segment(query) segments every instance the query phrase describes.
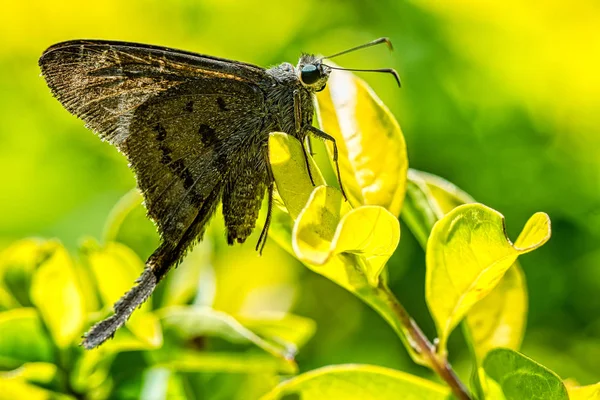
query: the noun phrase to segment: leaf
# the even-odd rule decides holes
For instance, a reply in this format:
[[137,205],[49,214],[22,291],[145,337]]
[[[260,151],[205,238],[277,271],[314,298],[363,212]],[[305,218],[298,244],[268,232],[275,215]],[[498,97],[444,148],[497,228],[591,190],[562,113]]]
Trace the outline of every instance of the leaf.
[[[517,260],[508,270],[495,288],[469,311],[463,325],[464,330],[479,366],[490,349],[498,347],[503,347],[518,350],[525,330],[527,309],[527,293],[524,274]],[[411,169],[409,173],[409,181],[406,200],[402,216],[413,232],[417,231],[419,235],[419,240],[424,247],[434,223],[457,206],[475,201],[472,197],[451,183],[435,175]]]
[[402,372],[377,366],[348,364],[325,367],[302,374],[282,383],[269,393],[262,397],[261,400],[289,400],[296,399],[325,400],[333,399],[356,400],[396,400],[400,398],[404,400],[440,400],[447,399],[450,393],[449,389],[430,381]]
[[[353,206],[366,205],[375,205],[384,207],[397,217],[400,213],[405,193],[408,164],[405,141],[399,125],[388,109],[365,82],[351,73],[344,71],[336,71],[329,79],[326,89],[317,95],[317,116],[321,129],[335,139],[339,150],[339,164],[342,184]],[[333,150],[332,142],[327,144],[331,155]]]
[[314,334],[316,330],[316,323],[311,319],[287,313],[283,314],[279,313],[270,313],[251,317],[244,317],[238,316],[237,320],[248,329],[263,337],[267,337],[278,343],[284,343],[298,348],[303,346]]
[[586,386],[581,386],[567,387],[568,394],[570,400],[600,400],[600,383]]
[[20,308],[12,310],[0,312],[0,367],[7,369],[16,368],[27,362],[54,362],[54,356],[52,344],[45,331],[41,320],[36,310],[32,308]]
[[467,314],[465,321],[465,326],[469,331],[468,335],[477,359],[481,362],[489,351],[498,347],[502,347],[519,350],[524,333],[527,309],[527,293],[525,289],[525,278],[522,270],[516,261],[507,271],[496,287],[485,297],[474,305]]
[[37,308],[56,344],[60,348],[65,348],[71,345],[75,340],[81,336],[85,319],[84,300],[78,284],[73,262],[66,249],[58,245],[51,254],[39,267],[33,276],[30,292],[31,299]]
[[296,349],[282,344],[274,344],[264,339],[245,327],[233,317],[225,313],[205,307],[191,307],[176,306],[162,309],[160,315],[164,328],[174,332],[180,337],[187,340],[203,336],[217,336],[234,343],[246,343],[255,345],[270,355],[284,362],[284,368],[289,372],[294,373],[296,369],[294,358]]
[[488,376],[499,384],[507,400],[520,400],[524,399],[539,400],[569,400],[566,388],[558,375],[527,357],[513,350],[499,348],[491,351],[484,360],[483,366],[485,371]]
[[60,244],[56,241],[47,241],[33,238],[17,241],[1,253],[0,258],[0,286],[3,293],[3,303],[7,306],[15,307],[19,305],[24,306],[31,306],[31,301],[29,297],[32,277],[34,272],[43,261],[52,255],[54,251]]
[[241,352],[211,352],[177,348],[169,351],[158,350],[163,354],[155,354],[156,359],[154,363],[155,366],[181,372],[206,372],[241,373],[245,374],[258,373],[272,373],[276,372],[286,375],[297,374],[297,368],[295,363],[263,353]]
[[181,377],[174,373],[174,371],[165,368],[157,367],[153,367],[146,370],[143,377],[140,399],[185,399],[187,398]]
[[362,206],[351,210],[338,190],[330,187],[321,186],[314,189],[307,204],[298,217],[294,227],[292,243],[295,252],[299,259],[307,263],[318,266],[326,264],[332,257],[346,253],[354,254],[360,257],[360,262],[369,283],[373,286],[377,286],[379,277],[387,261],[397,247],[400,236],[400,230],[398,221],[391,213],[382,207],[376,206]]
[[[277,185],[277,189],[280,197],[285,199],[285,205],[290,216],[295,219],[304,207],[307,202],[314,187],[310,180],[306,164],[306,159],[302,149],[302,145],[295,137],[280,132],[270,133],[269,142],[269,157],[272,171]],[[315,186],[323,185],[325,182],[320,172],[313,159],[309,155],[308,160]]]
[[[390,214],[379,208],[377,212],[371,207],[362,207],[352,210],[350,206],[342,200],[341,193],[334,188],[318,187],[310,194],[306,191],[312,188],[306,167],[303,163],[293,162],[284,162],[275,167],[280,169],[274,176],[283,206],[274,209],[270,236],[286,250],[303,261],[308,268],[326,277],[359,297],[383,316],[396,332],[405,345],[411,356],[417,363],[426,364],[425,360],[416,352],[407,338],[405,329],[396,316],[396,304],[390,300],[390,292],[383,279],[378,279],[385,262],[396,246],[399,235],[399,224],[394,216],[394,222],[389,218]],[[369,232],[361,227],[356,238],[340,227],[340,221],[350,213],[348,227],[353,225],[368,213],[380,220],[377,224],[377,228]],[[285,141],[286,155],[282,159],[289,161],[289,155],[294,153],[297,158],[302,152],[299,142],[291,136]],[[271,145],[274,141],[281,143],[286,134],[275,134],[270,137],[270,153],[278,151],[278,147]],[[293,220],[294,212],[306,214]],[[377,244],[378,235],[383,235],[382,244]],[[283,209],[292,210],[288,215]],[[334,238],[339,227],[338,239]],[[312,199],[312,205],[305,203]],[[369,226],[373,225],[374,221],[369,221]],[[272,154],[271,161],[277,158]],[[303,209],[298,210],[301,204]]]
[[439,347],[440,354],[445,354],[447,340],[450,333],[475,304],[491,292],[511,265],[515,262],[518,256],[533,250],[546,242],[550,235],[550,224],[548,216],[540,212],[530,218],[514,246],[506,236],[504,226],[504,217],[496,211],[481,204],[468,204],[457,207],[448,213],[434,225],[427,245],[426,260],[427,265],[426,282],[426,300],[435,322],[440,342]]
[[133,189],[120,198],[116,205],[111,210],[104,227],[103,237],[105,243],[116,242],[120,228],[127,217],[132,211],[143,203],[142,195],[138,189]]

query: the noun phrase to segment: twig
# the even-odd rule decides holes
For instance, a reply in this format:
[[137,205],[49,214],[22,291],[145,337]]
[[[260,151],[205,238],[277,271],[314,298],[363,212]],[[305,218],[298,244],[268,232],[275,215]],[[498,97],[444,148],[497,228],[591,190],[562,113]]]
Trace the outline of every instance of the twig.
[[461,400],[471,400],[469,393],[465,386],[456,375],[447,359],[437,354],[434,346],[423,333],[420,328],[385,284],[379,283],[378,291],[385,296],[385,300],[394,312],[402,328],[403,333],[407,336],[406,340],[417,354],[421,356],[426,365],[439,375],[450,387],[455,396]]

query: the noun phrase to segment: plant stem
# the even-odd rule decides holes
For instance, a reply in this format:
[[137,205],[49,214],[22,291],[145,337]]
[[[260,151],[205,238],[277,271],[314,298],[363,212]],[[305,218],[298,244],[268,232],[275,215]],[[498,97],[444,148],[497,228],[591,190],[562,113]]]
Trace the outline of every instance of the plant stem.
[[[429,367],[447,383],[456,397],[461,400],[471,400],[469,393],[465,386],[460,380],[453,370],[452,367],[446,358],[436,353],[435,347],[428,339],[417,324],[411,317],[387,286],[380,282],[377,291],[380,299],[384,300],[394,313],[397,320],[401,327],[402,333],[407,338],[405,340],[422,359],[425,365]],[[376,307],[377,312],[381,310]]]

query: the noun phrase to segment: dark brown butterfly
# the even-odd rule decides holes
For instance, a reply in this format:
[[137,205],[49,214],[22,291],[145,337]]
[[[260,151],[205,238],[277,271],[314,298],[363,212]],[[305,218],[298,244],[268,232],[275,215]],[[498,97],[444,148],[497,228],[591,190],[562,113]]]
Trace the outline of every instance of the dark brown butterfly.
[[[333,137],[312,126],[314,109],[313,94],[324,89],[331,70],[337,68],[322,63],[323,58],[302,54],[297,67],[285,62],[268,70],[249,64],[167,48],[133,43],[90,40],[76,40],[56,44],[45,51],[39,61],[42,73],[54,95],[68,111],[85,121],[86,126],[117,147],[128,159],[135,173],[150,218],[157,223],[162,242],[146,262],[146,268],[134,287],[115,304],[113,315],[94,326],[85,336],[83,346],[89,349],[98,346],[111,336],[150,295],[172,266],[180,261],[189,247],[202,237],[208,221],[221,200],[228,244],[244,242],[254,228],[264,196],[268,193],[268,213],[256,250],[264,248],[270,219],[274,184],[268,157],[269,132],[280,131],[293,135],[303,143],[309,133],[334,143],[334,158],[337,163],[337,150]],[[391,44],[388,39],[383,38],[329,57],[381,43]],[[392,73],[400,83],[395,70],[374,70]]]

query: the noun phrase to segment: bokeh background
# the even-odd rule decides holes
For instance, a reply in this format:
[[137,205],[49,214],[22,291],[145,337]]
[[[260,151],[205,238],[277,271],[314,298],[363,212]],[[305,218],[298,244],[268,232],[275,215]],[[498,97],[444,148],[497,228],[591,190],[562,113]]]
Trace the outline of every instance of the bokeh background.
[[[545,247],[521,259],[528,282],[530,306],[523,352],[567,378],[573,377],[583,384],[596,383],[600,369],[600,21],[600,3],[594,0],[523,2],[517,0],[491,1],[306,0],[297,2],[212,0],[127,1],[107,0],[89,2],[33,0],[29,1],[3,0],[0,13],[0,250],[19,238],[34,236],[57,238],[74,252],[84,236],[100,237],[107,215],[118,199],[136,185],[123,156],[88,131],[53,98],[39,74],[37,60],[43,50],[55,42],[78,38],[100,38],[158,44],[268,66],[285,61],[295,62],[301,51],[329,54],[382,36],[390,36],[396,50],[391,54],[381,46],[335,59],[339,65],[357,68],[393,67],[399,71],[404,84],[400,91],[388,75],[362,74],[399,120],[406,138],[411,167],[441,175],[505,216],[513,239],[529,216],[539,210],[551,215],[554,236]],[[217,241],[211,258],[216,280],[214,308],[235,314],[261,311],[290,311],[316,320],[317,332],[296,358],[302,371],[334,363],[371,363],[427,375],[427,371],[413,365],[396,336],[381,318],[353,296],[302,266],[270,240],[262,258],[254,253],[255,236],[246,245],[228,249]],[[401,244],[389,265],[391,288],[432,338],[434,330],[424,302],[424,254],[408,230],[404,228]],[[141,217],[125,226],[125,241],[142,257],[149,255],[157,241],[152,225],[146,221]],[[451,353],[459,371],[466,375],[467,353],[458,332],[452,338]]]

